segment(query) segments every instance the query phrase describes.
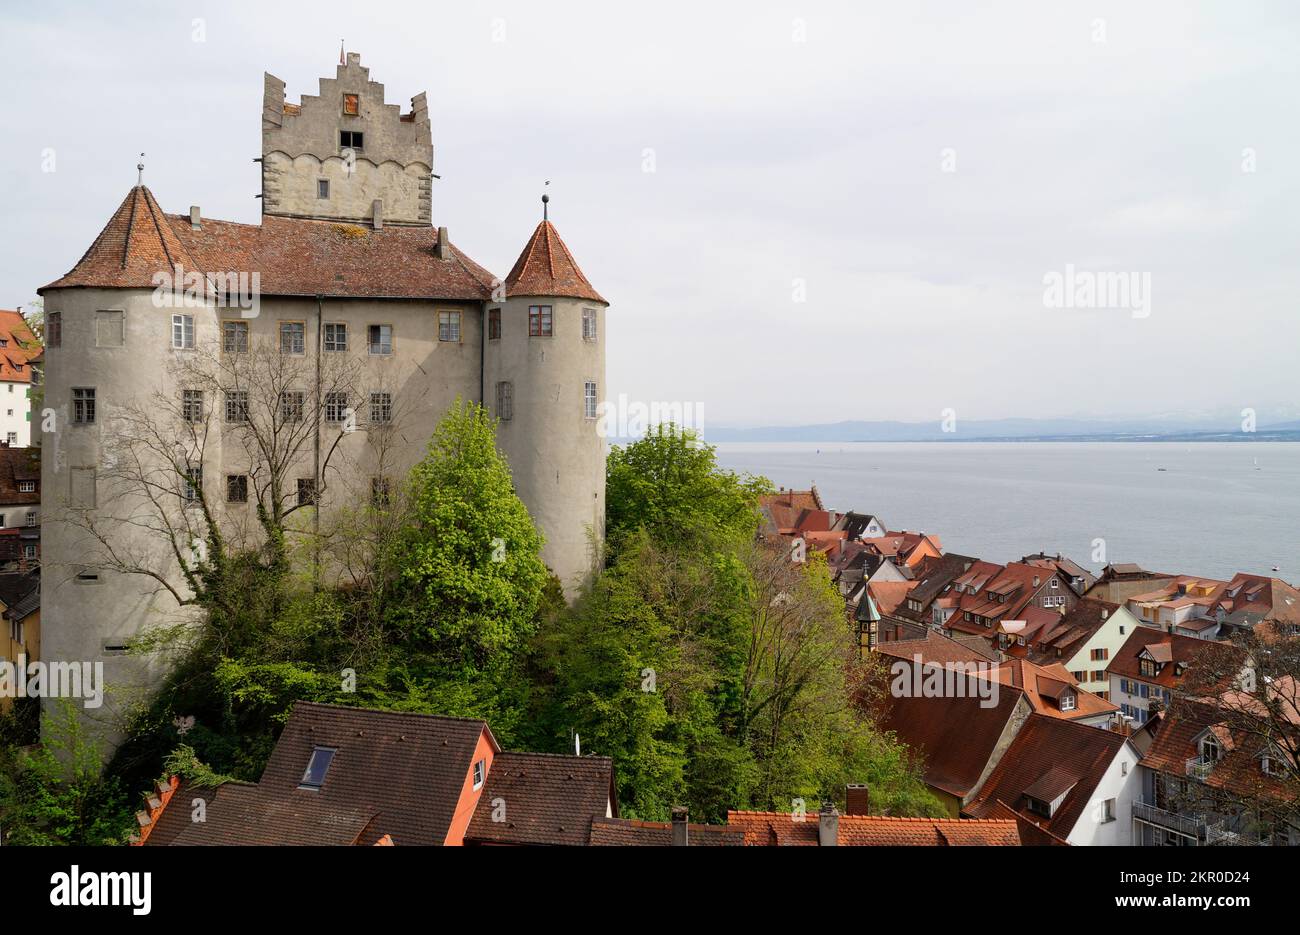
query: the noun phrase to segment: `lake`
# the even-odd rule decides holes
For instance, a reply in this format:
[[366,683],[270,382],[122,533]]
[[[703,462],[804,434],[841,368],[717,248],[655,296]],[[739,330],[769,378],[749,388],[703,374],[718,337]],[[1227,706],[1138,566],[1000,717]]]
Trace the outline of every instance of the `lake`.
[[[1063,553],[1097,572],[1106,562],[1134,562],[1150,570],[1227,579],[1239,571],[1270,575],[1300,583],[1300,443],[921,443],[719,443],[719,464],[733,470],[766,475],[774,484],[805,489],[814,481],[828,510],[877,513],[891,530],[919,530],[939,535],[945,549],[1003,563],[1033,552]],[[1104,559],[1094,560],[1094,539],[1104,539]]]

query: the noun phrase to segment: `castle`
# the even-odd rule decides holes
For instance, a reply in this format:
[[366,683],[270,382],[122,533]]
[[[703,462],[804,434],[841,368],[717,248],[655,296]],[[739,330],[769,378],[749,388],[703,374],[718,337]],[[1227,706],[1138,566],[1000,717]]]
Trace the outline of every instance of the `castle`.
[[[111,699],[99,717],[114,735],[128,699],[158,685],[166,660],[125,651],[129,641],[150,627],[186,620],[185,583],[177,568],[186,553],[193,489],[184,483],[169,497],[165,445],[198,437],[194,423],[204,426],[193,478],[213,503],[213,522],[233,535],[256,528],[260,478],[248,440],[249,392],[187,381],[184,375],[199,358],[224,371],[268,348],[279,384],[277,426],[303,434],[293,452],[297,489],[276,492],[324,514],[383,492],[422,457],[434,426],[457,397],[480,402],[498,419],[498,445],[509,461],[516,490],[546,539],[542,557],[572,598],[592,572],[604,522],[604,446],[596,414],[604,394],[606,302],[588,280],[545,215],[503,281],[468,258],[432,220],[432,131],[423,92],[406,114],[390,103],[353,52],[316,94],[287,104],[282,80],[265,75],[262,121],[262,221],[257,226],[216,220],[194,207],[185,215],[165,214],[143,183],[134,186],[73,270],[41,290],[46,309],[46,430],[41,483],[49,503],[44,518],[43,657],[54,660],[102,661]],[[166,420],[168,399],[178,404],[172,429],[143,427],[141,412]],[[127,566],[175,570],[154,576],[121,571]],[[184,283],[201,301],[174,301]],[[174,287],[168,303],[159,303],[163,283]],[[324,371],[344,382],[323,385]],[[231,286],[210,295],[216,279]],[[162,474],[148,466],[159,454]],[[136,485],[123,484],[130,467]]]

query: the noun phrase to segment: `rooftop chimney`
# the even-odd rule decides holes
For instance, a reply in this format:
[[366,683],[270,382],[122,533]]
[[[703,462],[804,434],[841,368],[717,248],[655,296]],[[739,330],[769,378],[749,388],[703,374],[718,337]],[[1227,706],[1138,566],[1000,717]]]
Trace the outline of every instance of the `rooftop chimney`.
[[671,812],[671,846],[688,846],[688,809],[684,806],[673,806]]
[[382,199],[375,199],[372,203],[372,225],[374,230],[381,230],[383,226],[383,203]]
[[190,208],[190,221],[192,230],[201,230],[201,211],[199,206],[192,206]]
[[438,227],[438,242],[435,250],[435,254],[438,259],[445,260],[450,257],[450,247],[447,227]]
[[833,803],[828,802],[823,804],[819,812],[818,839],[819,846],[838,846],[838,823],[840,815]]
[[847,784],[846,789],[846,815],[869,815],[869,787],[864,784]]

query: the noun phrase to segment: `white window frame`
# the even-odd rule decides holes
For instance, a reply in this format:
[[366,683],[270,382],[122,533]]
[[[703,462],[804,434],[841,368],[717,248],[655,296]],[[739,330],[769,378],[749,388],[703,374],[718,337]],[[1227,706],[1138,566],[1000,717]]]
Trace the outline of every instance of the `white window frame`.
[[172,332],[171,337],[171,345],[173,350],[193,350],[195,343],[194,316],[175,312],[171,317]]

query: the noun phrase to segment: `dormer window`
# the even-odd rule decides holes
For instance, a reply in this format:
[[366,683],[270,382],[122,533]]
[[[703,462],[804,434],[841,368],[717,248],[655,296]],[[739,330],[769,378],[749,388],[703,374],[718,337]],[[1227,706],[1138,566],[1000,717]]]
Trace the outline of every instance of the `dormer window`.
[[473,789],[476,791],[481,788],[484,782],[486,773],[486,763],[484,759],[480,759],[473,764],[472,780],[473,784]]
[[1066,712],[1076,710],[1076,695],[1072,692],[1066,692],[1061,695],[1059,702],[1059,707],[1061,711]]
[[319,790],[323,785],[328,770],[337,751],[336,748],[320,747],[315,747],[298,788],[309,790]]
[[1200,750],[1201,756],[1208,762],[1217,762],[1222,755],[1222,748],[1217,740],[1212,734],[1204,738],[1201,743]]
[[1260,767],[1263,774],[1276,777],[1284,776],[1286,772],[1284,761],[1273,754],[1269,753],[1265,753],[1260,759]]
[[1159,668],[1156,662],[1150,659],[1140,659],[1140,671],[1143,676],[1154,677],[1157,673]]
[[359,116],[359,95],[354,93],[345,93],[343,96],[343,114],[350,116]]
[[1027,795],[1025,797],[1027,810],[1043,817],[1052,818],[1052,808],[1051,804],[1035,797]]

